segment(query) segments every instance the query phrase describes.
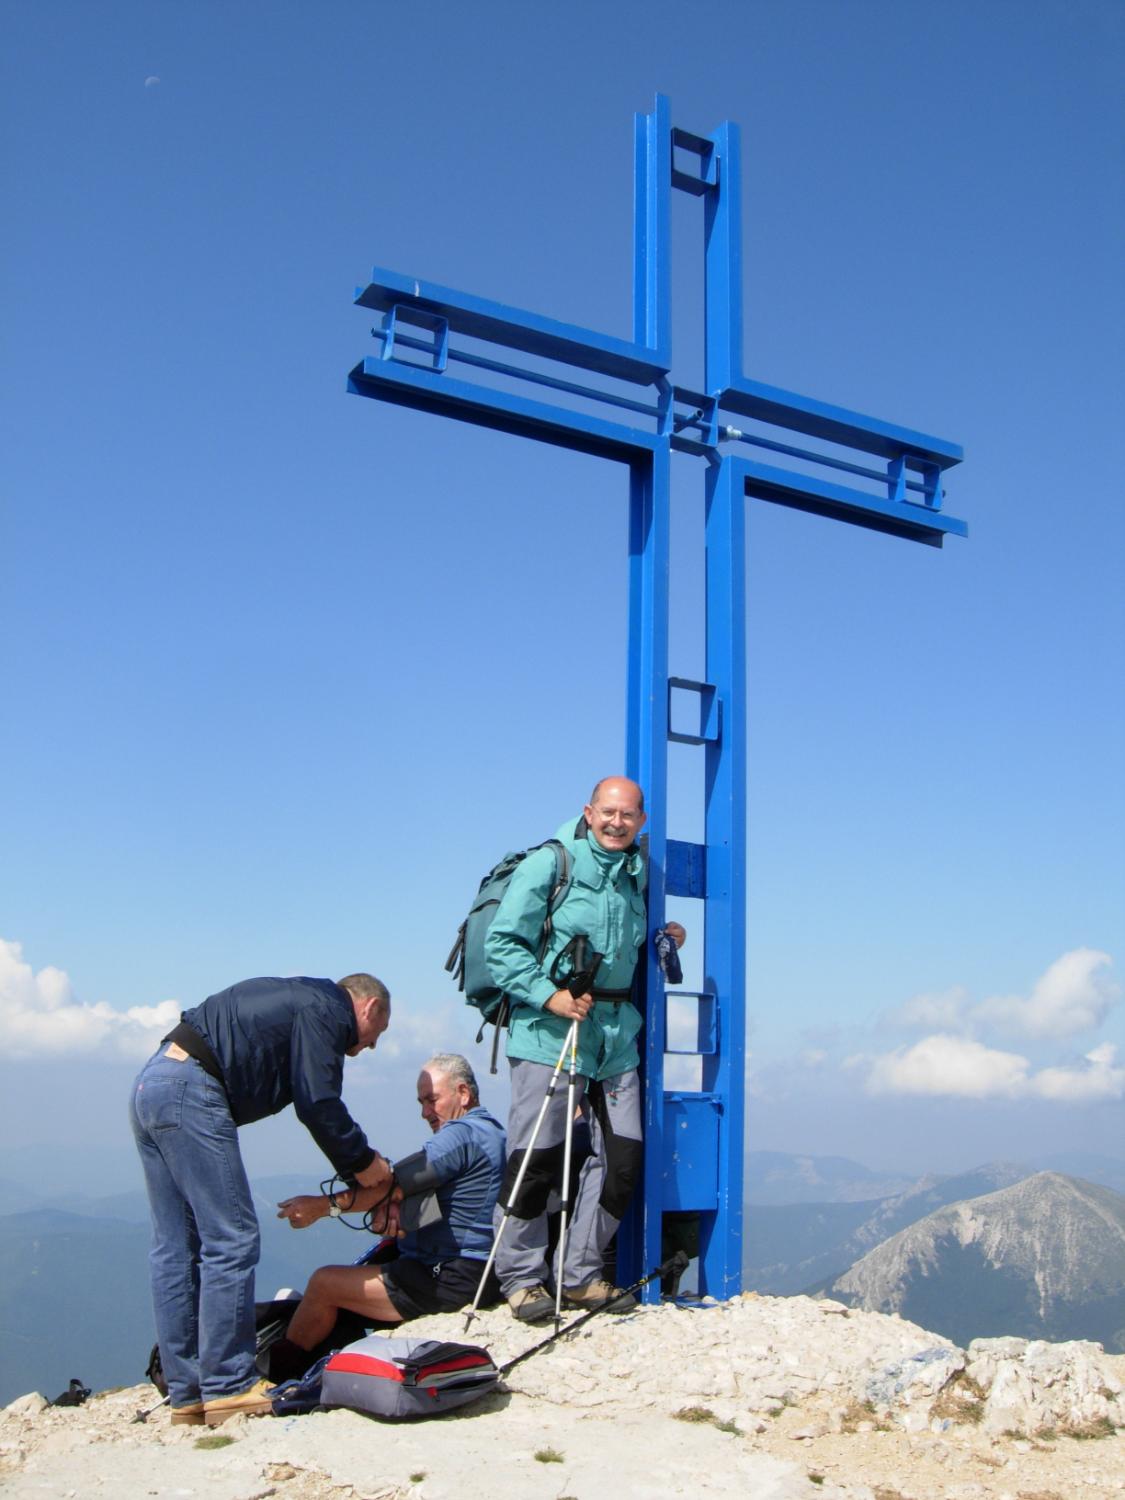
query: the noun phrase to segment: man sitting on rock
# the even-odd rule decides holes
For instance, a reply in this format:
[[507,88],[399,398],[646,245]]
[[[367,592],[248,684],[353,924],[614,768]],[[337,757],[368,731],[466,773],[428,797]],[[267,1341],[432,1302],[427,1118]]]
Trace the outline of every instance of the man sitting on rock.
[[[416,1083],[419,1106],[434,1135],[420,1151],[396,1163],[395,1178],[403,1193],[398,1257],[384,1264],[330,1265],[315,1270],[283,1338],[270,1349],[270,1378],[279,1381],[304,1373],[312,1352],[330,1335],[340,1311],[348,1310],[371,1322],[388,1325],[439,1312],[459,1310],[473,1300],[492,1244],[492,1220],[505,1167],[505,1133],[499,1122],[480,1104],[477,1081],[468,1060],[457,1054],[436,1054],[425,1063]],[[367,1210],[383,1202],[384,1193],[359,1186],[339,1193],[297,1196],[279,1203],[278,1217],[287,1219],[293,1228],[303,1228],[325,1217]]]

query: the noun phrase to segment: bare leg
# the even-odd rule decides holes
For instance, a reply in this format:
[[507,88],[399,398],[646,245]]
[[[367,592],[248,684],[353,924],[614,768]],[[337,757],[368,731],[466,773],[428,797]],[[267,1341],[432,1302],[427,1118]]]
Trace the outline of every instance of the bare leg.
[[390,1300],[383,1282],[381,1268],[366,1266],[324,1266],[314,1272],[287,1330],[287,1340],[303,1349],[311,1350],[329,1336],[341,1308],[365,1315],[378,1322],[400,1322],[403,1318]]

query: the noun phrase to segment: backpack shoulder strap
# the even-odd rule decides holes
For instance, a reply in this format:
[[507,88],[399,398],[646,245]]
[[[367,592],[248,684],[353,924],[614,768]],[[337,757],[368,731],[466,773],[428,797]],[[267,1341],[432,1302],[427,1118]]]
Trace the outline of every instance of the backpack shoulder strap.
[[553,914],[565,897],[569,888],[573,861],[569,850],[559,840],[552,838],[537,847],[551,847],[555,857],[555,879],[549,894],[546,913],[537,955],[537,960],[541,962],[546,953],[553,930]]
[[557,839],[545,841],[552,847],[555,857],[555,883],[552,889],[548,905],[548,917],[555,910],[564,898],[569,887],[573,862],[569,849]]

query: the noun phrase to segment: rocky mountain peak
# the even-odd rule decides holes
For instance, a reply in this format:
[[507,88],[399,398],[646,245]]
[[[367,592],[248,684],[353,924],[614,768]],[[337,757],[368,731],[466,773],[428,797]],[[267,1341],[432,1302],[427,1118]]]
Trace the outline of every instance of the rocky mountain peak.
[[1108,1347],[1125,1347],[1125,1196],[1059,1173],[1044,1171],[991,1193],[940,1208],[879,1244],[830,1285],[828,1293],[850,1304],[918,1319],[961,1341],[980,1336],[1014,1334],[1030,1337],[1103,1337]]

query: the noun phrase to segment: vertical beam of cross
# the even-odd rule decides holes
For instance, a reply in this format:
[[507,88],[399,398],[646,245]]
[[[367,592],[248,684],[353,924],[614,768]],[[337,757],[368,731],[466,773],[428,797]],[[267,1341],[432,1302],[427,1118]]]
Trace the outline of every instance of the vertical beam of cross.
[[[942,512],[942,474],[962,457],[958,445],[752,380],[742,372],[742,293],[739,131],[728,121],[707,137],[671,127],[669,101],[659,96],[653,111],[635,121],[633,338],[623,340],[377,268],[355,301],[383,315],[372,331],[381,349],[351,370],[348,389],[355,393],[623,462],[629,470],[629,600],[626,769],[645,788],[650,814],[650,926],[663,922],[667,895],[697,900],[702,914],[703,991],[680,999],[697,1007],[698,1090],[665,1092],[663,1071],[668,1039],[664,987],[651,948],[638,983],[646,1015],[643,1052],[646,1149],[642,1183],[618,1239],[618,1277],[627,1282],[661,1260],[668,1214],[685,1216],[698,1225],[700,1291],[723,1297],[741,1290],[745,1086],[746,906],[745,508],[748,498],[762,499],[940,547],[947,535],[966,535],[966,525]],[[670,488],[672,451],[700,456],[705,462],[706,636],[704,681],[669,675]],[[671,381],[671,189],[704,199],[705,390],[696,391]],[[702,844],[669,836],[668,742],[702,746],[705,817]],[[672,691],[698,707],[698,725],[674,728],[669,708]]]

